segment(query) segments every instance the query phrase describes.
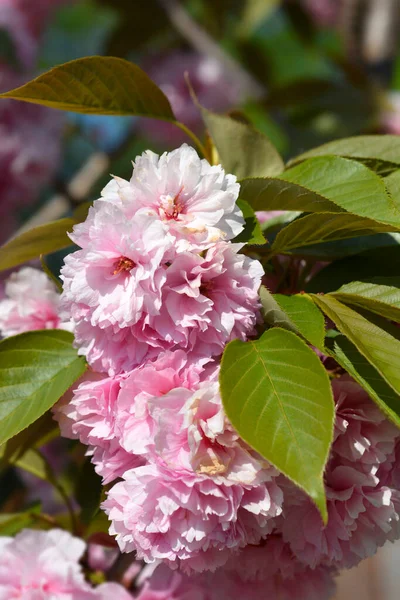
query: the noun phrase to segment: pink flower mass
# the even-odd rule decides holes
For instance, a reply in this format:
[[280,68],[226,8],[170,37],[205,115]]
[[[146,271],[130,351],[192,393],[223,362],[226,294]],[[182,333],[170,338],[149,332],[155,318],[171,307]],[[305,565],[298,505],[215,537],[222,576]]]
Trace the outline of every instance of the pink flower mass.
[[119,584],[107,583],[95,588],[85,581],[82,569],[79,562],[85,552],[85,543],[81,540],[64,531],[54,529],[46,532],[30,530],[23,530],[14,538],[0,537],[0,600],[106,600],[111,597],[115,600],[131,600],[131,595]]
[[25,267],[16,272],[12,273],[6,281],[5,286],[5,298],[0,301],[0,336],[6,337],[32,330],[49,329],[71,329],[70,324],[63,321],[60,316],[60,296],[54,283],[41,270],[30,267]]
[[282,521],[283,536],[299,560],[312,567],[323,564],[339,568],[350,568],[366,557],[372,556],[385,541],[397,539],[400,535],[399,514],[399,490],[393,486],[386,473],[391,471],[394,461],[395,445],[399,437],[397,428],[388,421],[363,390],[346,375],[333,383],[337,411],[334,440],[325,476],[329,518],[327,527],[323,527],[320,517],[314,505],[305,495],[290,486],[285,496],[285,517]]
[[[86,221],[74,227],[71,238],[80,248],[66,257],[62,270],[63,290],[60,302],[60,313],[71,322],[78,351],[85,356],[91,368],[53,409],[63,435],[83,442],[96,470],[108,487],[102,507],[111,521],[110,530],[122,552],[135,552],[137,559],[150,564],[139,577],[138,600],[222,600],[237,596],[252,600],[267,598],[325,600],[332,597],[336,573],[373,554],[379,546],[400,536],[399,476],[396,461],[400,445],[398,431],[362,389],[348,375],[332,381],[336,410],[333,441],[324,475],[329,519],[325,527],[312,500],[241,439],[227,418],[220,395],[219,376],[221,356],[227,343],[235,339],[249,341],[261,323],[259,289],[264,272],[260,263],[244,254],[235,237],[242,231],[244,220],[236,204],[240,189],[234,177],[200,159],[192,148],[185,146],[160,156],[148,151],[134,161],[130,182],[114,177],[89,212]],[[260,219],[272,217],[271,213],[259,214]]]
[[194,150],[185,146],[160,158],[148,152],[135,162],[131,183],[115,180],[105,188],[102,199],[95,202],[85,223],[75,227],[71,239],[83,249],[67,256],[62,272],[64,287],[61,304],[74,323],[76,343],[93,368],[113,374],[128,370],[168,349],[181,348],[207,355],[220,354],[225,343],[235,338],[245,339],[253,333],[259,316],[258,290],[263,272],[260,263],[239,253],[242,246],[228,241],[242,230],[243,219],[235,203],[239,189],[232,176],[226,176],[220,167],[213,167],[198,157]]

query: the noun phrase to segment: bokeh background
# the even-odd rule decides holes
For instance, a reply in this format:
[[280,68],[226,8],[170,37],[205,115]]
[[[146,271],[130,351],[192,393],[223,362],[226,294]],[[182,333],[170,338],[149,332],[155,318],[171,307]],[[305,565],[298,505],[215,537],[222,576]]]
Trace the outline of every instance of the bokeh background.
[[[184,75],[186,71],[199,100],[206,107],[252,123],[269,136],[285,159],[331,139],[365,133],[400,133],[400,0],[0,0],[0,92],[20,85],[50,67],[80,57],[97,54],[123,57],[140,65],[167,95],[179,120],[203,136],[200,114],[193,104]],[[24,103],[0,100],[0,244],[19,231],[69,214],[85,201],[96,199],[111,173],[129,178],[130,160],[146,148],[164,152],[187,141],[180,130],[171,125],[145,119],[67,114]],[[383,548],[377,556],[340,578],[337,600],[360,598],[367,600],[397,600],[400,595],[400,545]],[[15,469],[0,472],[0,511],[13,512],[39,500],[50,514],[60,500],[46,483],[38,485],[35,476]],[[73,489],[76,469],[84,457],[72,451],[67,462],[60,461],[60,440],[48,446],[48,459],[67,491]],[[62,259],[62,253],[49,258],[49,267],[56,269]]]

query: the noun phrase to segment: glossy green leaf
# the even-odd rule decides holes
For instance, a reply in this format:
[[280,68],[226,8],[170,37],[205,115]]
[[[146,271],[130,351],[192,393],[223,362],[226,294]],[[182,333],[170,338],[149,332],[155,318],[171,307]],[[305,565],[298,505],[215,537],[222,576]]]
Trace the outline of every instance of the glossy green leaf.
[[86,364],[83,358],[78,356],[76,351],[72,346],[73,336],[70,332],[54,330],[28,332],[14,337],[7,338],[0,343],[0,445],[32,423],[48,410],[84,372],[86,368]]
[[396,135],[368,135],[364,136],[356,136],[332,141],[304,153],[295,158],[291,163],[302,161],[311,157],[334,155],[358,159],[373,159],[400,165],[400,138]]
[[327,340],[328,348],[332,357],[360,384],[386,415],[396,426],[400,427],[400,396],[390,387],[379,373],[366,359],[357,349],[355,345],[351,342],[343,335],[339,335],[331,340]]
[[274,294],[274,298],[282,310],[287,314],[289,318],[303,338],[319,349],[323,349],[325,336],[325,326],[324,317],[321,312],[309,298],[303,295],[296,295],[290,296],[278,294]]
[[317,305],[335,324],[339,331],[343,334],[356,346],[358,350],[375,368],[385,380],[396,392],[400,394],[400,342],[387,332],[370,321],[364,316],[340,302],[331,295],[313,295],[312,298]]
[[321,195],[349,213],[381,222],[400,226],[400,203],[395,201],[391,195],[387,193],[384,180],[361,163],[340,157],[334,156],[323,156],[309,159],[285,172],[280,178],[300,185]]
[[45,255],[72,245],[71,241],[67,234],[72,228],[75,223],[74,219],[65,218],[42,225],[31,229],[19,235],[0,247],[0,271],[11,268],[37,257],[41,255]]
[[289,253],[299,248],[316,244],[360,236],[367,236],[372,234],[392,231],[396,228],[394,226],[376,222],[370,219],[365,218],[345,213],[318,213],[305,216],[292,222],[279,232],[275,239],[271,249],[275,254],[282,253]]
[[388,193],[397,204],[400,204],[400,171],[398,168],[397,170],[385,178],[384,180]]
[[248,177],[260,177],[278,175],[284,171],[284,163],[278,152],[266,136],[248,125],[228,116],[224,116],[213,113],[201,107],[203,119],[216,147],[222,165],[227,172],[235,174],[239,180]]
[[17,99],[58,109],[89,114],[118,115],[134,115],[176,121],[168,99],[158,87],[139,67],[123,59],[111,57],[93,56],[71,61],[56,67],[18,88],[1,94],[0,97]]
[[261,286],[259,292],[261,304],[261,310],[265,323],[274,327],[280,327],[289,331],[299,334],[299,330],[290,318],[288,314],[280,307],[273,294],[268,291],[266,287]]
[[334,407],[331,388],[327,374],[315,353],[295,334],[280,328],[271,328],[259,340],[244,343],[236,340],[228,344],[222,358],[220,381],[223,403],[228,417],[243,439],[299,486],[313,499],[326,522],[327,513],[323,479],[323,472],[327,460],[333,432]]
[[332,294],[330,294],[343,303],[366,309],[393,321],[400,322],[400,289],[397,287],[367,282],[362,282],[356,281],[344,285]]
[[245,221],[245,225],[243,231],[235,238],[234,242],[242,242],[257,245],[262,245],[266,242],[259,222],[251,206],[245,201],[239,199],[237,203],[243,214]]
[[241,181],[240,197],[248,202],[255,211],[265,211],[276,210],[308,212],[344,212],[341,208],[326,198],[298,184],[285,181],[279,178],[248,178]]

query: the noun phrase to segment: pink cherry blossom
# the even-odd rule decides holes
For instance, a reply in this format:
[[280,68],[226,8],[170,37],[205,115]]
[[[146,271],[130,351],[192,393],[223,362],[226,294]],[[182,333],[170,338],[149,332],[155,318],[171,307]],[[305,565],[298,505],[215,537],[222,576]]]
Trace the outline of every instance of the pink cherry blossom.
[[330,457],[325,473],[325,483],[329,518],[327,526],[323,525],[317,510],[311,501],[301,492],[290,484],[284,485],[285,511],[281,524],[284,537],[299,560],[312,567],[323,564],[341,568],[350,568],[366,557],[372,556],[385,541],[397,539],[400,535],[399,490],[391,474],[394,468],[396,444],[399,438],[398,431],[384,416],[360,387],[348,377],[344,376],[333,384],[337,412],[334,440]]
[[118,437],[115,432],[116,404],[121,385],[122,377],[109,378],[96,374],[90,374],[74,390],[72,398],[65,397],[53,408],[53,413],[59,424],[62,436],[77,439],[89,446],[88,454],[92,456],[92,461],[98,474],[102,476],[105,484],[123,475],[125,471],[144,462],[139,457],[127,453],[121,445]]
[[198,385],[205,368],[205,364],[210,360],[201,357],[189,356],[180,349],[173,352],[164,352],[155,360],[144,364],[130,372],[121,382],[121,388],[116,406],[116,428],[120,442],[126,451],[142,456],[149,452],[150,447],[154,447],[154,435],[158,418],[152,410],[152,403],[158,400],[164,409],[168,406],[182,408],[187,398],[191,397]]
[[81,540],[64,531],[55,529],[48,531],[23,530],[14,538],[0,537],[0,600],[16,600],[20,599],[29,600],[77,600],[106,600],[110,593],[115,600],[128,600],[132,597],[120,586],[116,584],[105,584],[96,589],[91,587],[85,580],[79,561],[82,557],[85,550],[85,543]]
[[[130,220],[138,213],[153,215],[165,225],[166,229],[177,241],[177,249],[182,250],[192,250],[194,246],[203,249],[208,245],[222,239],[229,240],[236,236],[242,231],[244,223],[241,211],[236,204],[239,192],[239,185],[236,181],[236,177],[225,172],[220,165],[212,166],[204,159],[200,159],[196,151],[184,143],[179,149],[164,153],[160,156],[148,150],[136,159],[133,165],[133,173],[129,182],[115,177],[102,192],[105,200],[118,203]],[[81,245],[79,232],[75,237],[75,242]]]
[[[278,598],[282,600],[327,600],[332,597],[335,590],[334,578],[335,570],[320,565],[314,569],[306,566],[296,559],[288,545],[284,543],[282,537],[278,535],[270,535],[260,546],[248,546],[232,557],[226,565],[225,570],[230,571],[232,575],[246,583],[249,589],[255,588],[255,597],[261,600],[265,598]],[[216,580],[218,576],[218,571],[215,575]]]
[[397,427],[386,419],[384,414],[361,387],[350,377],[346,375],[333,381],[332,385],[336,401],[336,409],[335,432],[333,449],[336,454],[348,460],[365,464],[368,471],[371,465],[377,466],[387,460],[394,450],[399,434]]
[[248,600],[278,599],[283,600],[327,600],[332,597],[335,588],[331,570],[321,566],[314,570],[305,566],[295,559],[288,548],[279,536],[270,536],[263,546],[248,546],[238,553],[233,554],[227,565],[211,573],[193,574],[189,576],[181,572],[169,569],[165,564],[160,564],[154,569],[145,568],[140,577],[142,585],[137,600],[211,600],[231,600],[235,597]]
[[213,245],[201,255],[190,251],[173,255],[169,239],[162,236],[164,224],[151,215],[137,214],[132,222],[127,221],[119,207],[111,202],[99,201],[90,220],[94,223],[85,229],[81,226],[73,241],[81,237],[87,248],[68,255],[62,270],[63,287],[62,306],[74,324],[75,340],[81,354],[85,355],[94,369],[112,374],[131,369],[147,359],[154,358],[163,349],[184,348],[203,355],[220,354],[225,344],[234,338],[245,339],[254,333],[256,324],[260,317],[258,290],[263,272],[260,262],[238,253],[242,245],[222,242]]
[[[164,463],[166,467],[176,470],[187,470],[211,476],[220,476],[232,483],[247,485],[257,485],[277,475],[276,471],[264,460],[244,443],[230,425],[224,413],[219,392],[218,376],[219,364],[207,364],[200,381],[194,382],[193,377],[202,365],[202,361],[186,360],[185,368],[172,374],[170,370],[156,371],[158,361],[132,371],[122,385],[117,404],[117,427],[121,445],[128,451],[147,458],[151,462]],[[179,351],[165,355],[162,362],[171,365],[181,360]],[[192,380],[189,385],[189,375]]]
[[16,272],[12,273],[5,283],[5,299],[0,300],[0,335],[6,337],[32,330],[47,329],[71,329],[71,324],[61,321],[60,312],[60,296],[54,283],[41,270],[30,267],[25,267]]
[[109,532],[115,535],[121,550],[125,552],[136,550],[138,557],[150,562],[161,560],[174,564],[180,563],[181,569],[200,571],[207,569],[212,570],[225,563],[232,551],[249,544],[256,544],[272,530],[274,517],[280,513],[282,499],[280,490],[271,479],[268,472],[263,473],[266,481],[257,485],[232,484],[227,478],[198,474],[188,470],[176,470],[152,463],[126,472],[122,480],[111,489],[103,506],[112,522]]
[[299,560],[313,567],[319,564],[324,564],[340,568],[349,568],[356,565],[361,560],[376,553],[378,547],[382,545],[389,539],[395,539],[399,534],[399,518],[397,493],[387,486],[381,485],[378,476],[364,473],[353,466],[339,464],[334,469],[331,465],[327,478],[326,489],[328,505],[328,525],[324,528],[317,510],[310,500],[298,492],[297,499],[285,497],[285,516],[282,522],[283,536]]

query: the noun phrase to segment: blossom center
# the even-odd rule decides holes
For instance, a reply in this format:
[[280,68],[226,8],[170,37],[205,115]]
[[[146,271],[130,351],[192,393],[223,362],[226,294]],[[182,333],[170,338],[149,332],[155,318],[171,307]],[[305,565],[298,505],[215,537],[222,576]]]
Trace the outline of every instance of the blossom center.
[[171,196],[170,194],[161,196],[160,198],[161,204],[161,212],[163,216],[166,220],[177,220],[184,209],[184,204],[180,196],[183,190],[183,185],[175,196]]
[[130,272],[136,265],[134,261],[127,257],[123,256],[120,257],[120,258],[113,263],[113,275],[118,275],[123,272]]
[[207,281],[202,282],[199,289],[200,293],[201,294],[207,297],[208,297],[210,292],[214,289],[214,282],[211,280]]

